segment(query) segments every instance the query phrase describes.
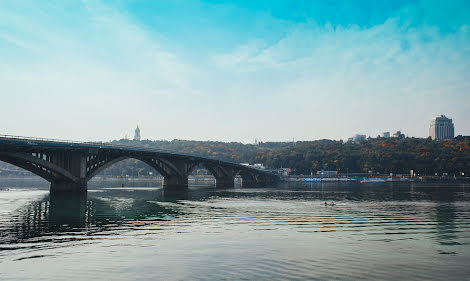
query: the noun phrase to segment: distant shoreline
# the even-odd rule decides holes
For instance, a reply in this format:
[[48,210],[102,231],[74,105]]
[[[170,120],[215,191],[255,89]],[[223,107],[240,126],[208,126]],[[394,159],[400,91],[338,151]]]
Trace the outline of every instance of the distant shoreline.
[[[281,176],[281,181],[286,182],[470,182],[470,177],[455,176],[421,176],[399,175],[395,176],[385,175],[354,175],[339,174],[335,175],[314,175],[310,176],[304,175]],[[90,184],[103,182],[120,183],[127,183],[140,182],[145,183],[158,182],[162,182],[163,178],[160,176],[120,177],[112,177],[108,176],[102,177],[98,176],[90,180]],[[0,187],[13,182],[22,183],[31,183],[41,185],[48,185],[49,183],[45,180],[36,176],[0,176]],[[215,177],[208,175],[192,175],[187,179],[191,182],[215,182]],[[240,177],[236,177],[235,182],[240,181]]]

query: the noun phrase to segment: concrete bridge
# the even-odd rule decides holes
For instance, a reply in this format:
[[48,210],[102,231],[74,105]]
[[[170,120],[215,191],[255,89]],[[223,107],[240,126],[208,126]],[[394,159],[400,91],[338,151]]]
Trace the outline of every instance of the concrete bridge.
[[242,179],[242,185],[251,185],[269,183],[277,181],[278,177],[271,173],[235,163],[190,155],[162,151],[139,147],[116,146],[107,144],[95,143],[72,142],[55,140],[8,136],[0,136],[0,160],[18,166],[39,176],[50,182],[50,192],[86,192],[88,181],[103,170],[117,162],[130,158],[139,160],[152,167],[162,175],[164,179],[163,184],[164,188],[183,188],[188,186],[188,176],[195,167],[202,166],[208,170],[216,179],[216,186],[233,186],[235,176],[239,175]]

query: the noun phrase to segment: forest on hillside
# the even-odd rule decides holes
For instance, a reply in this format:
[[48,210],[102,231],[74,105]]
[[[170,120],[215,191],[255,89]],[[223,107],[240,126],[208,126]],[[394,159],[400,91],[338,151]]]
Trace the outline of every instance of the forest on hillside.
[[470,172],[470,140],[433,141],[429,139],[409,138],[400,139],[394,138],[377,138],[367,140],[360,143],[356,143],[327,140],[303,143],[295,146],[267,152],[258,156],[255,161],[264,163],[267,167],[287,167],[295,169],[298,174],[309,174],[323,169],[337,171],[341,173],[363,173],[367,172],[388,174],[389,173],[408,173],[413,169],[415,173],[430,175],[437,173],[459,174],[463,172]]
[[[470,173],[470,137],[458,137],[453,140],[443,141],[434,141],[429,138],[371,138],[359,143],[330,140],[324,140],[301,142],[270,142],[254,144],[244,144],[235,142],[227,143],[223,142],[179,140],[167,141],[137,141],[125,140],[113,141],[112,144],[123,145],[142,146],[155,149],[184,153],[240,163],[263,163],[268,169],[287,168],[294,169],[296,174],[307,174],[314,173],[319,170],[333,170],[342,173],[363,173],[367,172],[378,173],[408,173],[413,170],[418,174],[425,174],[429,175],[447,173],[451,174]],[[127,163],[121,163],[117,169],[126,169]],[[146,173],[145,164],[141,163],[141,172]]]

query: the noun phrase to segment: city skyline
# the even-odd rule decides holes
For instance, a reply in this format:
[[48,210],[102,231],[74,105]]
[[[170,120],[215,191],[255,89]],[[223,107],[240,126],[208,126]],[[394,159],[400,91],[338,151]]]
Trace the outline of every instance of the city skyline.
[[136,122],[143,130],[143,139],[178,139],[251,142],[329,139],[346,139],[358,133],[374,137],[385,131],[400,131],[414,137],[429,137],[429,120],[444,113],[455,121],[455,135],[470,135],[470,130],[465,121],[470,120],[469,102],[470,49],[470,7],[466,1],[363,1],[360,6],[351,1],[328,2],[280,1],[233,2],[217,1],[115,1],[58,1],[45,4],[34,1],[0,2],[0,95],[2,102],[0,134],[92,141],[120,139],[126,134],[132,137]]
[[[392,134],[390,131],[384,131],[380,134],[375,136],[368,134],[362,135],[357,133],[353,136],[346,139],[339,139],[344,141],[348,141],[358,142],[364,140],[368,138],[374,138],[378,137],[383,138],[397,138],[412,137],[416,136],[410,136],[398,130]],[[448,140],[452,139],[457,135],[453,135],[453,126],[452,119],[449,119],[452,125],[452,135],[443,139],[441,138],[436,138],[432,131],[431,129],[435,123],[437,119],[442,118],[447,119],[445,115],[435,116],[431,121],[431,128],[429,129],[429,133],[428,137],[432,138],[434,140],[443,140],[447,139]],[[147,139],[145,138],[141,139],[140,131],[140,127],[137,125],[135,129],[135,133],[132,140],[135,141],[148,140],[152,141],[167,140],[165,139]],[[281,141],[261,140],[255,139],[254,142],[255,145],[261,142],[291,142],[291,141]],[[127,140],[131,140],[126,132],[124,138],[119,138],[114,140],[126,139]],[[297,140],[298,141],[309,141],[322,140],[320,139],[311,139],[307,140]],[[245,144],[249,144],[251,142],[244,142]],[[292,142],[297,141],[292,138]]]

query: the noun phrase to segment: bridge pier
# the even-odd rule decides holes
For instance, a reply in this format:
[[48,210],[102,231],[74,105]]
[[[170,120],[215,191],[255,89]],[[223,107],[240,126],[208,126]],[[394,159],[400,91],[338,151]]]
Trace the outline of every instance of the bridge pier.
[[61,183],[51,183],[50,186],[50,192],[53,193],[86,193],[87,191],[87,183],[75,183],[63,182]]
[[255,175],[247,171],[241,171],[240,173],[241,179],[241,183],[242,187],[253,187],[258,185],[258,183],[257,179]]
[[275,183],[276,179],[273,177],[268,177],[252,173],[242,172],[240,174],[242,178],[242,187],[260,187],[267,186],[271,184]]
[[186,177],[165,177],[163,181],[163,188],[166,189],[187,189],[188,187],[188,178]]
[[242,178],[241,182],[241,186],[244,187],[254,187],[259,186],[259,183],[254,180],[243,178]]
[[[87,192],[87,158],[85,154],[80,152],[70,152],[63,155],[60,153],[52,153],[50,156],[50,161],[54,164],[63,169],[71,175],[68,179],[55,179],[51,181],[50,188],[50,193],[80,193]],[[51,173],[54,175],[54,172]]]
[[216,188],[227,188],[234,187],[234,178],[222,178],[218,177],[220,178],[216,178]]

